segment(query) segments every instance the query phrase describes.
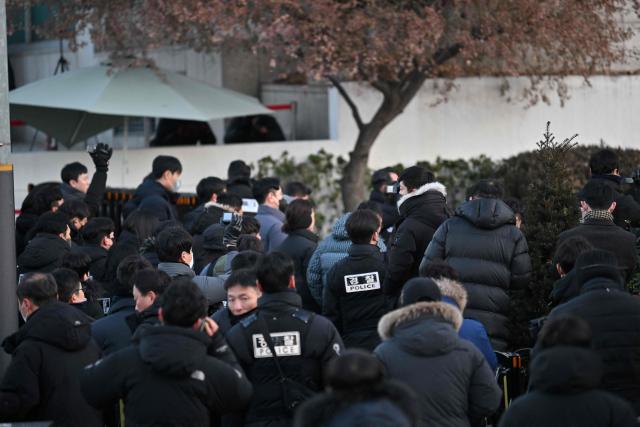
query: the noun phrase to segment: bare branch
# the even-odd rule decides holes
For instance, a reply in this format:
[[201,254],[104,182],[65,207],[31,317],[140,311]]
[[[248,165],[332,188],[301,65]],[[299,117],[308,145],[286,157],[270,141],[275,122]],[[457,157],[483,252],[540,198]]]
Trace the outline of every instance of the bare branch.
[[359,130],[361,132],[365,125],[362,119],[358,108],[351,97],[346,91],[343,86],[337,78],[333,76],[327,76],[327,78],[334,86],[350,108],[355,121]]

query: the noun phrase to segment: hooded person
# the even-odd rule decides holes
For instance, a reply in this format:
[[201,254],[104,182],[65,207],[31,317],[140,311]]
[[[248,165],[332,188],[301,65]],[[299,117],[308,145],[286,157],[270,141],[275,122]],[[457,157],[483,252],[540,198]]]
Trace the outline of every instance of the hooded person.
[[424,254],[420,268],[421,275],[431,261],[442,260],[455,269],[468,294],[469,301],[466,310],[466,315],[479,321],[484,325],[494,348],[499,351],[504,351],[509,347],[510,335],[510,292],[524,289],[528,284],[532,269],[526,240],[522,232],[516,227],[514,212],[501,200],[502,192],[501,186],[495,180],[481,180],[471,189],[469,201],[458,207],[454,216],[443,223],[435,233]]
[[[323,290],[326,285],[326,279],[328,273],[335,263],[348,256],[349,249],[352,244],[346,229],[346,223],[351,213],[347,213],[337,219],[332,228],[331,234],[320,242],[310,259],[307,270],[307,286],[311,295],[320,306],[322,303]],[[386,253],[387,249],[383,241],[378,239],[377,245],[381,253]]]
[[417,394],[421,414],[419,426],[471,426],[493,413],[499,406],[501,394],[493,374],[484,357],[474,345],[458,336],[458,331],[462,323],[462,313],[450,304],[440,301],[442,296],[437,284],[433,280],[424,278],[413,278],[404,285],[399,302],[402,307],[384,315],[377,326],[383,342],[373,352],[384,365],[390,378],[404,382]]
[[242,198],[251,199],[253,198],[252,184],[250,176],[251,174],[251,169],[243,160],[235,160],[230,163],[228,169],[227,191],[230,193],[235,194]]
[[630,402],[639,416],[640,414],[640,327],[640,299],[629,294],[624,288],[621,272],[616,257],[613,253],[594,248],[579,255],[575,264],[577,279],[580,286],[580,295],[564,304],[554,308],[548,317],[548,322],[560,316],[573,315],[581,318],[589,324],[593,335],[593,348],[600,356],[604,365],[604,373],[600,388],[610,392]]
[[397,299],[405,282],[411,278],[418,275],[418,268],[423,255],[436,230],[450,215],[446,203],[446,188],[440,183],[436,181],[432,172],[418,166],[408,167],[399,177],[400,197],[397,204],[400,217],[394,228],[392,241],[388,253],[387,271],[383,287],[385,293]]
[[[108,408],[117,403],[120,398],[124,401],[124,417],[126,426],[161,425],[208,426],[223,413],[242,409],[251,398],[252,388],[236,360],[226,361],[207,353],[218,328],[214,321],[207,317],[207,300],[197,286],[187,278],[182,277],[174,280],[165,292],[158,310],[158,316],[162,324],[147,329],[137,342],[87,367],[80,378],[85,399],[96,408]],[[217,337],[224,342],[224,337]]]
[[409,388],[395,381],[386,379],[384,369],[381,363],[369,353],[361,350],[347,350],[339,357],[331,362],[327,369],[327,388],[325,392],[302,404],[296,413],[293,427],[353,426],[408,427],[416,425],[418,418],[418,411],[415,403],[416,397]]
[[601,360],[591,348],[592,338],[591,329],[586,321],[574,316],[560,316],[546,323],[542,328],[530,368],[529,392],[513,401],[501,418],[499,427],[532,427],[536,426],[555,427],[586,427],[609,426],[630,427],[637,426],[636,416],[628,402],[608,392],[599,389],[603,374],[603,365]]

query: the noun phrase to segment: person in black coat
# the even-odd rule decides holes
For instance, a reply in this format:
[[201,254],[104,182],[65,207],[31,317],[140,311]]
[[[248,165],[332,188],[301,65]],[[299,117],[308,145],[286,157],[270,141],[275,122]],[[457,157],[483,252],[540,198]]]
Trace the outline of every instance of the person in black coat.
[[617,154],[612,149],[603,149],[593,154],[590,159],[589,164],[591,175],[589,182],[598,182],[612,189],[616,206],[613,215],[615,224],[627,230],[633,227],[640,227],[640,205],[633,197],[622,192],[622,188],[623,179],[620,174],[619,160]]
[[294,261],[295,279],[296,289],[302,298],[303,305],[303,309],[319,313],[321,312],[321,308],[311,295],[306,282],[306,274],[310,259],[317,247],[318,237],[313,231],[315,224],[315,214],[313,205],[310,201],[302,199],[296,199],[289,204],[285,213],[285,221],[282,227],[282,231],[287,234],[287,238],[275,250],[282,252],[289,256]]
[[394,229],[391,245],[388,254],[388,267],[386,277],[383,286],[385,293],[396,298],[400,295],[402,287],[407,280],[418,275],[418,268],[423,255],[436,230],[450,216],[446,204],[446,188],[440,183],[435,181],[434,174],[418,166],[414,166],[405,170],[399,177],[401,198],[398,202],[400,218]]
[[560,277],[554,284],[549,298],[551,302],[551,308],[564,303],[578,296],[580,292],[580,286],[577,280],[577,275],[574,268],[576,260],[580,254],[594,248],[583,236],[574,236],[564,239],[562,243],[557,245],[553,260],[556,270]]
[[262,295],[257,286],[257,279],[255,270],[248,268],[234,270],[225,282],[225,288],[227,292],[227,306],[220,309],[212,315],[213,320],[218,324],[221,333],[225,335],[240,321],[250,315],[257,307],[259,297]]
[[615,225],[613,213],[617,210],[617,205],[614,199],[614,191],[601,181],[593,180],[585,185],[579,194],[582,213],[581,224],[560,234],[557,245],[561,244],[569,237],[582,236],[595,248],[604,250],[614,253],[618,260],[618,265],[624,270],[623,275],[625,282],[629,280],[634,272],[637,263],[636,236],[632,233],[625,230]]
[[[208,224],[198,231],[194,227],[199,217],[206,213],[207,209],[206,204],[217,204],[219,196],[226,192],[226,184],[224,180],[216,177],[207,177],[200,180],[196,187],[196,192],[198,199],[198,206],[183,217],[183,223],[187,231],[192,235],[201,234]],[[219,222],[221,215],[219,216],[213,216],[211,224]]]
[[323,293],[323,315],[333,322],[342,337],[347,348],[357,347],[371,351],[381,342],[376,330],[379,319],[392,308],[393,302],[386,297],[382,289],[386,267],[383,257],[377,246],[381,224],[379,216],[370,210],[357,210],[349,216],[346,225],[348,235],[353,244],[349,247],[347,258],[338,261],[327,273],[327,283]]
[[[153,160],[151,174],[145,178],[135,191],[132,199],[125,204],[122,215],[126,218],[139,207],[146,209],[146,212],[153,213],[155,212],[159,220],[173,220],[177,219],[177,213],[173,201],[174,199],[173,194],[179,189],[179,180],[182,173],[182,165],[176,157],[160,155]],[[144,202],[149,199],[146,204]]]
[[35,237],[30,240],[22,254],[17,258],[18,269],[18,273],[22,274],[30,272],[50,272],[61,266],[62,260],[65,254],[70,252],[71,248],[70,246],[71,236],[67,218],[64,214],[57,212],[50,212],[42,215],[39,219],[34,229]]
[[417,394],[420,411],[420,426],[467,427],[492,414],[499,406],[501,393],[495,381],[494,375],[481,352],[470,342],[459,337],[458,331],[462,323],[462,314],[456,307],[441,301],[441,294],[436,283],[431,279],[413,278],[404,287],[399,301],[402,307],[387,314],[380,321],[378,329],[383,342],[375,349],[374,354],[381,360],[390,378],[405,383]]
[[140,255],[131,255],[123,260],[118,268],[115,292],[110,301],[110,308],[108,314],[104,317],[95,321],[92,325],[92,336],[100,348],[103,356],[114,352],[125,347],[130,343],[131,337],[131,331],[127,324],[126,319],[129,315],[135,313],[135,302],[132,292],[136,272],[140,270],[152,268],[151,264]]
[[[307,393],[319,392],[323,386],[323,373],[328,362],[339,355],[344,346],[338,333],[330,321],[320,315],[301,309],[301,299],[294,289],[295,284],[293,262],[284,254],[276,251],[265,256],[257,266],[258,285],[264,295],[259,299],[257,312],[247,317],[234,326],[227,335],[227,340],[254,386],[254,394],[245,416],[245,425],[254,427],[263,426],[275,427],[291,425],[293,415],[289,406],[293,403],[283,392],[282,378],[279,374],[271,352],[264,337],[268,333],[273,343],[278,360],[286,377],[297,384],[296,389],[304,388]],[[289,382],[288,391],[293,387]]]
[[83,253],[87,255],[91,258],[90,271],[91,276],[97,280],[102,280],[105,274],[108,252],[114,244],[115,240],[115,225],[111,219],[106,217],[91,218],[81,231],[84,244],[74,249],[77,252]]
[[454,217],[444,222],[436,232],[424,255],[420,269],[421,274],[431,260],[442,260],[455,269],[468,294],[469,300],[465,313],[469,317],[480,321],[486,329],[495,350],[506,351],[510,337],[509,327],[510,291],[524,289],[528,284],[531,273],[531,262],[525,237],[515,225],[514,212],[500,199],[502,191],[499,185],[493,180],[482,180],[471,190],[472,198],[457,209]]
[[34,235],[34,229],[40,216],[48,212],[56,212],[64,201],[60,188],[60,184],[56,182],[46,182],[37,185],[30,189],[20,208],[20,214],[16,219],[16,257],[22,253],[28,242]]
[[103,359],[84,370],[81,377],[82,390],[87,401],[97,408],[109,408],[123,398],[125,422],[127,426],[158,425],[209,426],[216,417],[223,413],[241,409],[248,403],[253,389],[237,362],[229,363],[208,354],[208,349],[217,330],[215,322],[206,317],[207,301],[195,284],[187,279],[179,279],[166,290],[159,311],[159,317],[163,324],[147,329],[138,342]]
[[235,194],[244,199],[253,199],[253,194],[251,178],[250,179],[251,169],[243,160],[235,160],[230,163],[228,168],[227,191],[232,194]]
[[75,200],[85,202],[89,209],[90,216],[95,216],[99,213],[103,200],[106,187],[108,167],[113,150],[106,144],[98,143],[93,151],[89,152],[96,170],[91,180],[89,180],[87,168],[79,162],[75,162],[65,165],[61,171],[61,178],[63,182],[59,188],[66,203]]
[[601,388],[629,401],[634,407],[636,413],[640,416],[640,327],[640,300],[625,291],[615,255],[606,251],[595,249],[582,253],[577,259],[575,267],[580,287],[580,295],[572,300],[553,309],[548,318],[548,322],[563,315],[574,315],[587,321],[593,333],[593,348],[601,357],[604,364],[604,373]]
[[381,233],[385,239],[388,237],[388,230],[392,229],[400,217],[397,206],[397,194],[387,192],[387,187],[396,185],[399,176],[389,168],[385,168],[374,172],[372,176],[372,185],[373,189],[370,194],[369,200],[377,204],[381,210],[382,218],[382,229]]
[[91,319],[75,308],[57,301],[57,286],[51,274],[29,273],[17,287],[20,314],[27,321],[18,331],[3,341],[3,349],[13,356],[0,385],[0,422],[19,421],[53,421],[55,425],[74,426],[103,426],[102,415],[87,404],[80,389],[80,374],[85,366],[99,359],[99,349],[91,339],[90,328]]
[[553,427],[598,427],[602,426],[631,427],[637,426],[636,417],[629,403],[610,393],[598,389],[603,373],[602,361],[591,348],[591,331],[588,324],[582,319],[571,316],[557,318],[545,324],[540,334],[536,350],[530,369],[529,392],[513,401],[500,420],[499,427],[534,427],[538,426]]
[[353,426],[373,425],[381,427],[405,427],[416,426],[418,419],[418,411],[415,403],[416,397],[410,389],[402,384],[385,378],[384,368],[378,360],[367,352],[356,350],[348,350],[330,363],[327,369],[327,391],[303,403],[297,411],[294,423],[294,427]]

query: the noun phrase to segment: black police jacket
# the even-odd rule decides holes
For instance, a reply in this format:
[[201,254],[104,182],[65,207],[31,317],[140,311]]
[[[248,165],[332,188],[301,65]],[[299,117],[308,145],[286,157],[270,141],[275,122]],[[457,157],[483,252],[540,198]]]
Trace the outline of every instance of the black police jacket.
[[327,274],[327,284],[323,294],[323,315],[333,322],[343,338],[347,348],[357,347],[372,351],[380,342],[377,327],[379,319],[392,308],[392,300],[383,293],[382,284],[385,277],[385,266],[382,255],[377,246],[368,244],[353,244],[348,251],[348,257],[337,262]]
[[259,301],[257,312],[240,321],[226,336],[227,340],[254,387],[254,394],[245,416],[245,424],[255,426],[288,426],[293,421],[284,406],[279,374],[263,335],[262,322],[258,320],[258,315],[265,319],[278,356],[278,360],[285,374],[288,378],[306,386],[310,390],[319,391],[323,388],[323,370],[328,362],[339,355],[344,346],[341,337],[332,324],[326,318],[301,309],[301,298],[294,290],[262,295]]

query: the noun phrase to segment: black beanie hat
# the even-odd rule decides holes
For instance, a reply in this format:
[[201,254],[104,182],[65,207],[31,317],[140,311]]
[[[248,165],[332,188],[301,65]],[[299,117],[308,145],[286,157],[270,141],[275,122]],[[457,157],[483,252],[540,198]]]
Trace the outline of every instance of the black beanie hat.
[[611,252],[599,249],[594,249],[583,252],[579,255],[575,263],[576,276],[580,287],[592,278],[608,278],[622,284],[622,278],[616,256]]
[[404,284],[400,298],[400,305],[405,306],[420,302],[439,302],[442,296],[438,286],[431,278],[412,278]]

